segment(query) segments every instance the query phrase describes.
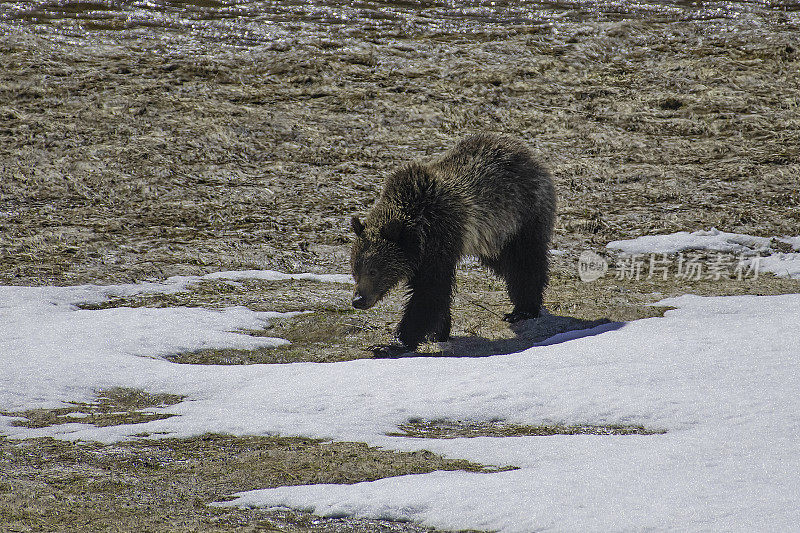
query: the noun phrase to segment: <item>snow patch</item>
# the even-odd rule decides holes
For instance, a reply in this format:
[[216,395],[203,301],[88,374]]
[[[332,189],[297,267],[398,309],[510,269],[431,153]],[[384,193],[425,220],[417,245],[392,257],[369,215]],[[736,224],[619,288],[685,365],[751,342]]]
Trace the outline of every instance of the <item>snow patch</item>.
[[77,304],[106,301],[110,295],[130,295],[166,288],[171,290],[171,284],[144,283],[137,285],[49,287],[0,286],[0,360],[3,370],[0,374],[0,409],[7,411],[58,407],[65,401],[90,401],[97,389],[129,383],[163,392],[169,389],[167,376],[156,369],[169,364],[165,361],[147,361],[171,354],[215,348],[251,349],[276,347],[290,342],[284,339],[246,335],[242,330],[262,330],[270,320],[292,317],[299,313],[257,312],[238,306],[215,310],[196,307],[153,308],[143,307],[122,307],[94,310],[77,308]]
[[620,240],[609,242],[607,248],[616,250],[629,254],[645,254],[654,253],[673,254],[688,250],[702,250],[733,253],[758,252],[771,250],[771,244],[773,240],[790,245],[796,250],[800,250],[800,237],[760,237],[742,234],[723,232],[713,228],[708,231],[698,231],[691,233],[685,231],[664,235],[648,235],[629,240]]
[[[240,334],[241,329],[256,329],[280,314],[257,312],[238,307],[221,310],[174,308],[81,310],[74,304],[107,297],[106,287],[0,287],[0,411],[7,413],[93,400],[99,388],[124,387],[180,395],[186,400],[159,410],[177,416],[138,424],[98,427],[77,422],[36,429],[13,426],[14,417],[0,415],[0,433],[15,438],[50,436],[63,439],[111,442],[144,433],[166,437],[186,437],[210,432],[243,435],[283,434],[362,442],[395,450],[424,450],[490,465],[513,465],[520,469],[489,474],[444,472],[389,478],[362,484],[283,487],[242,493],[222,505],[298,507],[331,516],[350,515],[408,520],[446,529],[472,528],[503,531],[566,530],[793,530],[800,521],[800,335],[800,295],[672,298],[660,303],[674,307],[665,316],[635,321],[592,335],[564,335],[515,354],[476,358],[417,357],[394,360],[358,360],[339,363],[229,366],[180,365],[158,357],[176,350],[258,345],[272,340]],[[665,435],[615,436],[589,435],[499,438],[413,439],[386,436],[412,418],[480,421],[503,420],[511,424],[634,425],[667,430]],[[153,288],[142,284],[118,289],[132,293]]]
[[643,236],[629,240],[620,240],[609,242],[607,248],[627,254],[674,254],[689,250],[702,250],[715,252],[740,254],[744,257],[752,257],[746,261],[757,262],[759,272],[769,272],[781,277],[800,278],[800,252],[775,251],[775,242],[787,245],[796,251],[800,251],[800,237],[759,237],[743,234],[723,232],[713,228],[708,231],[698,231],[691,233],[684,231],[671,234]]
[[759,272],[769,272],[781,277],[786,277],[796,279],[800,279],[800,253],[778,253],[759,258],[758,263]]

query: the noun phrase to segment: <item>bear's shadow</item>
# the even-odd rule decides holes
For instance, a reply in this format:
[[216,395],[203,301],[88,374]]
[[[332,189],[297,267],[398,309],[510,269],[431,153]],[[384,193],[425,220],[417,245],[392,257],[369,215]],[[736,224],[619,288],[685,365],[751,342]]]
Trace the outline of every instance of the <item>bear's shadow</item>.
[[516,337],[503,339],[488,339],[478,336],[453,336],[448,342],[439,344],[441,351],[435,352],[410,352],[397,345],[385,346],[377,346],[372,349],[375,358],[422,357],[485,357],[519,352],[535,346],[547,346],[620,329],[624,326],[625,322],[614,322],[607,319],[587,320],[566,316],[550,315],[546,310],[543,310],[539,318],[517,322],[509,326]]

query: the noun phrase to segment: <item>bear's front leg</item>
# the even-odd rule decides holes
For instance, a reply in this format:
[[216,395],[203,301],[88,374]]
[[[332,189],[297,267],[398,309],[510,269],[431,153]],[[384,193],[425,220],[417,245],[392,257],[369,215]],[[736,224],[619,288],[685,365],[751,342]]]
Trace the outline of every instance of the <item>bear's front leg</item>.
[[406,304],[403,317],[398,327],[397,334],[400,341],[406,348],[413,350],[421,343],[428,339],[439,341],[445,341],[449,339],[451,323],[450,309],[455,277],[455,270],[442,272],[434,269],[429,269],[409,279],[410,297]]

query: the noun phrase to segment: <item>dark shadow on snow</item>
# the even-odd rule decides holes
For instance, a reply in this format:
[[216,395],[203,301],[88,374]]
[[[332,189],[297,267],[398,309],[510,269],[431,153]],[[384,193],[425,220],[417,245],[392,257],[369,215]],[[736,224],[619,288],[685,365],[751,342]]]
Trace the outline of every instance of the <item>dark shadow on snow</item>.
[[375,358],[422,357],[484,357],[515,353],[532,347],[553,345],[620,329],[624,326],[625,322],[613,322],[607,319],[585,320],[573,317],[552,315],[543,310],[539,318],[516,322],[509,326],[516,336],[512,338],[492,340],[477,336],[468,336],[452,337],[448,343],[444,343],[442,351],[426,353],[410,352],[398,345],[372,347]]

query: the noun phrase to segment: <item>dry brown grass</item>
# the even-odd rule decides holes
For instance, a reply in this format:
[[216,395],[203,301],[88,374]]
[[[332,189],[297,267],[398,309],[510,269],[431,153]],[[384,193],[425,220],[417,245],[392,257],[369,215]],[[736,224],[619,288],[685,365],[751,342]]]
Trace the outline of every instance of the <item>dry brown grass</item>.
[[441,439],[487,437],[494,437],[498,438],[528,436],[579,435],[661,435],[667,431],[649,429],[642,426],[628,425],[609,425],[605,426],[589,425],[542,425],[536,426],[504,423],[500,421],[490,422],[471,422],[452,420],[412,420],[398,427],[399,431],[388,435],[415,438],[428,438]]
[[761,235],[796,234],[800,217],[798,185],[800,137],[798,51],[793,45],[796,29],[788,25],[719,29],[705,24],[630,21],[565,26],[557,33],[538,27],[501,39],[462,36],[413,40],[413,47],[388,42],[360,44],[358,52],[319,41],[299,42],[287,49],[256,49],[245,55],[217,57],[198,52],[168,59],[127,47],[66,48],[35,37],[10,34],[0,39],[0,191],[2,195],[0,279],[12,283],[110,281],[238,268],[272,267],[289,270],[346,267],[347,218],[372,203],[386,172],[400,162],[441,153],[461,137],[478,130],[510,133],[530,141],[557,177],[561,214],[554,245],[563,249],[581,248],[628,236],[712,227]]
[[55,409],[37,409],[20,412],[8,412],[0,411],[0,415],[20,418],[11,425],[30,428],[38,428],[67,423],[80,423],[89,424],[99,427],[114,425],[142,423],[171,417],[175,415],[154,412],[153,409],[179,403],[184,397],[168,394],[154,394],[136,389],[116,387],[99,391],[97,401],[93,403],[69,402],[69,406]]
[[110,445],[62,442],[51,439],[31,439],[19,442],[0,438],[0,523],[5,531],[37,531],[60,532],[89,531],[279,531],[290,532],[416,533],[430,530],[410,524],[379,520],[323,519],[304,513],[285,511],[209,507],[207,503],[226,500],[234,492],[275,486],[320,483],[352,483],[394,476],[442,470],[497,471],[464,460],[448,460],[429,452],[395,452],[372,448],[360,443],[331,443],[292,437],[238,437],[207,435],[188,439],[147,440]]

